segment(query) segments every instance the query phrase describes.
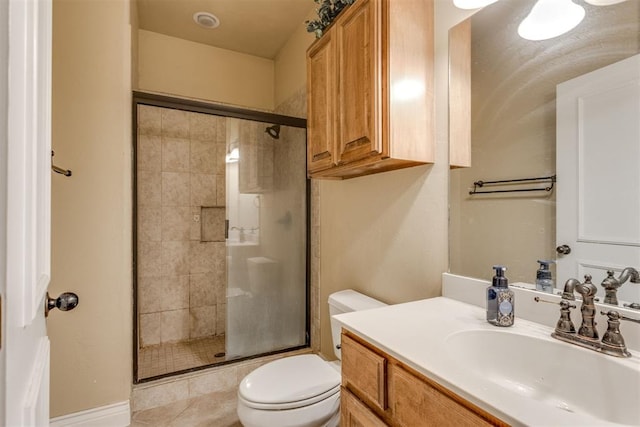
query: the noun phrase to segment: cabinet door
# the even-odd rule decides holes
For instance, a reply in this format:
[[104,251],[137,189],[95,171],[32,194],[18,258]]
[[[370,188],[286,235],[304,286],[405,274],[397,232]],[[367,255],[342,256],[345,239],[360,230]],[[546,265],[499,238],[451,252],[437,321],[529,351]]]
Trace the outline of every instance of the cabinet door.
[[335,96],[336,92],[335,85],[336,76],[335,55],[335,45],[332,31],[327,31],[308,53],[307,58],[308,127],[307,168],[309,173],[327,169],[335,164],[333,156],[335,137]]
[[380,16],[381,0],[361,0],[348,7],[341,19],[335,23],[338,49],[338,101],[337,164],[343,164],[381,153],[381,125],[379,113],[382,79],[380,71],[381,33]]
[[369,409],[345,388],[341,388],[341,421],[340,425],[343,427],[386,427],[386,424],[382,421]]
[[389,405],[395,426],[404,427],[410,427],[452,425],[463,427],[490,426],[492,424],[454,400],[454,399],[430,384],[418,378],[397,365],[392,365],[389,369]]
[[383,413],[386,408],[386,395],[385,391],[386,371],[387,362],[385,358],[359,343],[348,336],[343,334],[341,339],[342,367],[342,384],[370,406],[378,408]]

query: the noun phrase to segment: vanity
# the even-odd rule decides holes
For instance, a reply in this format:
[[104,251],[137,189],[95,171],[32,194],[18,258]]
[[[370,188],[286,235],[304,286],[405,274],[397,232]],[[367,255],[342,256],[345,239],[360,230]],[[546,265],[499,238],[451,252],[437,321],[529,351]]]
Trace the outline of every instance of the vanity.
[[[342,423],[347,426],[512,425],[640,425],[640,353],[631,348],[632,358],[619,358],[605,355],[556,340],[551,337],[552,327],[522,319],[516,310],[516,321],[513,327],[501,328],[487,324],[483,307],[445,297],[440,297],[345,314],[335,317],[343,326],[342,351]],[[528,304],[546,313],[557,313],[557,306],[547,311],[552,304],[535,305],[532,291],[515,297],[526,313]],[[638,328],[625,327],[627,335],[637,335]]]
[[433,425],[452,424],[458,426],[508,425],[430,378],[350,331],[346,330],[342,333],[343,376],[341,394],[341,418],[344,425],[350,426],[354,425],[383,426],[387,425],[410,426],[422,425],[426,419]]

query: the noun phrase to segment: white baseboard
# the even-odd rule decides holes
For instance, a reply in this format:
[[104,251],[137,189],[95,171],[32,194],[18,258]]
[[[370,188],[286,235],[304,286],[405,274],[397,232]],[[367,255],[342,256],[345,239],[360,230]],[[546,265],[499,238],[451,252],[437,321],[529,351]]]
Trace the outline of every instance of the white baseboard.
[[121,402],[57,417],[50,420],[50,427],[126,427],[130,425],[131,415],[130,404],[129,400]]

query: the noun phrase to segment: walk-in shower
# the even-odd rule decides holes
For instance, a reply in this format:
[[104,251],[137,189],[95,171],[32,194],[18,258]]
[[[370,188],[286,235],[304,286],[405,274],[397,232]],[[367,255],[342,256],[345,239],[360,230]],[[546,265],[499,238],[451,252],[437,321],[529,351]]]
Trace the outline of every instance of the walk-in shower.
[[308,289],[308,222],[306,164],[306,123],[303,119],[192,102],[146,94],[134,93],[135,269],[135,350],[134,369],[137,382],[213,365],[306,346],[309,342]]

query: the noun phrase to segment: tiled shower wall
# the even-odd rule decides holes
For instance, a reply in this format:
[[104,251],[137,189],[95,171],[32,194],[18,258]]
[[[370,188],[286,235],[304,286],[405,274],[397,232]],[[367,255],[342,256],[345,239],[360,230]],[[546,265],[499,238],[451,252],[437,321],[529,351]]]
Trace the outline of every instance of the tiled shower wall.
[[137,181],[137,280],[140,347],[168,342],[172,342],[224,334],[226,311],[226,251],[224,237],[226,119],[221,117],[139,104],[137,113],[138,121],[136,177]]

